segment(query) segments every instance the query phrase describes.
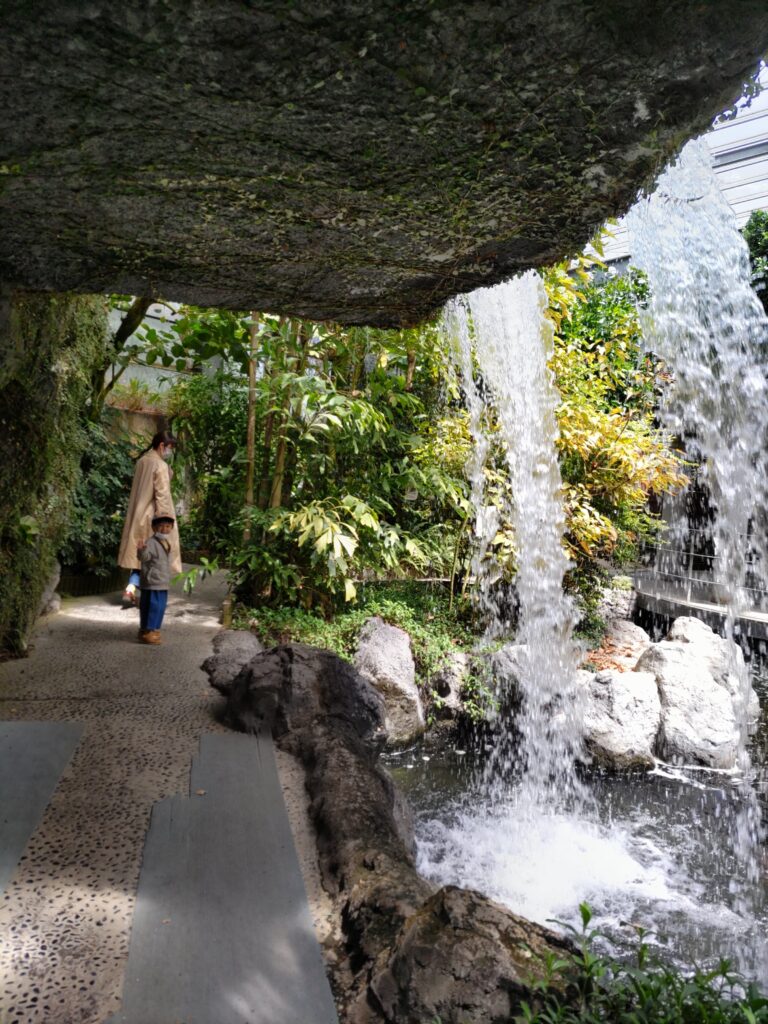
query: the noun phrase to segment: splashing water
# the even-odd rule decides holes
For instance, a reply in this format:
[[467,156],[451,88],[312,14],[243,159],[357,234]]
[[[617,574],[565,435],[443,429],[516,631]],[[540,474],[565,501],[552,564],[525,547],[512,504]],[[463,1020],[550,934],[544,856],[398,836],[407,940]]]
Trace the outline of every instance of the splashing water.
[[[741,785],[665,773],[580,783],[573,767],[582,736],[573,608],[561,589],[567,562],[561,543],[564,523],[557,458],[556,392],[548,366],[553,334],[544,316],[546,299],[541,281],[532,273],[495,288],[481,290],[448,305],[445,318],[455,338],[475,446],[468,468],[477,523],[474,569],[482,606],[490,618],[489,637],[504,639],[511,631],[507,613],[494,605],[498,579],[487,558],[502,520],[511,519],[514,527],[519,605],[518,652],[513,662],[495,659],[499,689],[518,686],[522,705],[513,732],[501,715],[494,724],[493,745],[479,786],[471,779],[469,797],[444,792],[450,766],[438,792],[415,769],[411,786],[425,786],[417,831],[419,868],[433,880],[475,887],[535,921],[575,920],[580,899],[591,900],[610,936],[621,944],[628,920],[652,928],[675,956],[706,961],[729,955],[750,976],[768,982],[768,902],[764,886],[757,885],[759,814],[749,782],[746,748],[748,679],[734,659],[743,683],[740,765],[746,781]],[[658,191],[631,215],[637,263],[648,273],[652,295],[645,328],[653,349],[672,368],[677,388],[664,410],[664,428],[683,437],[695,435],[718,513],[714,534],[732,634],[746,568],[745,540],[751,517],[768,508],[762,452],[768,435],[768,397],[761,355],[767,334],[764,313],[750,286],[746,250],[700,146],[687,146],[678,164],[661,178]],[[489,399],[495,410],[495,427],[508,465],[513,501],[491,503],[485,470],[495,445],[487,430]]]
[[492,754],[486,774],[486,787],[497,801],[508,800],[510,769],[522,770],[514,800],[519,817],[527,819],[582,794],[573,769],[582,734],[582,710],[576,678],[578,651],[572,640],[574,609],[563,591],[563,578],[569,563],[563,548],[564,516],[560,494],[561,480],[555,445],[558,434],[556,416],[558,397],[548,362],[553,348],[553,328],[544,315],[548,303],[543,283],[534,271],[506,283],[477,291],[448,305],[445,318],[457,345],[457,355],[466,395],[475,449],[468,468],[478,524],[478,549],[473,566],[486,611],[490,613],[489,637],[507,636],[509,625],[493,598],[494,567],[484,557],[500,523],[500,512],[484,498],[484,469],[491,445],[482,425],[484,409],[473,367],[473,355],[496,412],[499,439],[506,460],[513,498],[507,508],[514,530],[516,561],[515,581],[519,608],[518,644],[525,645],[524,657],[515,659],[515,681],[503,672],[504,658],[496,661],[499,688],[519,687],[522,703],[513,738],[504,719],[497,720]]

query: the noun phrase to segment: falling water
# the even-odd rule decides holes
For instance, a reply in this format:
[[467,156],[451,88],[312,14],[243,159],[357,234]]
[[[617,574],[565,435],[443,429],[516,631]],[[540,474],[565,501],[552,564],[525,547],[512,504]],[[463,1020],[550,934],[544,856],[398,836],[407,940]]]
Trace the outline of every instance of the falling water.
[[[573,768],[581,731],[576,649],[572,640],[573,610],[561,589],[567,562],[562,547],[563,515],[556,452],[556,392],[547,365],[552,343],[541,282],[534,273],[505,284],[476,292],[449,305],[446,317],[455,337],[475,445],[469,468],[477,525],[475,571],[492,638],[509,635],[508,614],[493,607],[499,572],[487,571],[495,535],[505,518],[514,524],[520,621],[516,641],[525,645],[525,658],[495,659],[501,689],[519,686],[521,705],[515,734],[501,717],[495,723],[494,745],[480,788],[469,783],[469,795],[448,797],[425,784],[426,768],[409,765],[426,808],[418,830],[420,868],[433,879],[477,888],[533,920],[574,919],[580,899],[591,901],[613,941],[625,942],[627,920],[650,928],[674,955],[705,961],[728,955],[747,973],[768,982],[765,889],[755,884],[758,816],[748,777],[746,749],[747,677],[743,677],[742,792],[726,778],[660,774],[615,779],[596,777],[581,785]],[[667,431],[696,438],[718,513],[714,536],[731,626],[737,615],[746,566],[745,535],[768,505],[762,455],[768,436],[768,398],[761,354],[766,338],[765,316],[750,288],[746,251],[700,147],[693,146],[661,180],[658,193],[632,214],[637,262],[648,272],[652,295],[645,327],[654,349],[672,369],[677,389],[663,411]],[[487,482],[497,440],[505,452],[513,496],[505,506],[489,499]]]
[[[660,413],[669,432],[685,440],[701,464],[701,474],[711,494],[715,518],[710,530],[714,544],[713,573],[719,601],[726,607],[728,635],[732,637],[736,618],[747,602],[745,588],[750,524],[755,523],[752,556],[759,562],[765,543],[765,513],[768,482],[764,461],[768,434],[768,382],[765,375],[768,352],[768,320],[750,282],[749,253],[732,211],[719,188],[705,141],[697,139],[686,146],[677,161],[662,175],[653,195],[637,203],[628,216],[634,263],[647,273],[651,299],[641,314],[646,345],[668,365],[674,379]],[[746,767],[746,714],[749,683],[744,675],[742,727],[742,767]]]
[[[746,576],[765,564],[767,478],[765,456],[768,433],[768,379],[765,372],[768,353],[768,319],[750,283],[749,250],[739,231],[734,216],[717,183],[709,150],[703,139],[688,143],[677,160],[660,178],[655,192],[635,205],[628,218],[634,262],[649,276],[650,300],[642,315],[645,344],[664,360],[674,379],[660,413],[669,432],[685,440],[701,462],[701,472],[712,498],[714,521],[710,527],[713,544],[712,572],[718,600],[725,608],[726,635],[732,640],[738,615],[747,605]],[[746,785],[735,824],[738,853],[749,877],[756,878],[759,810]],[[750,767],[747,749],[750,678],[741,660],[734,657],[730,670],[738,680],[739,768],[748,777]],[[748,567],[748,533],[750,537],[752,565]],[[672,527],[679,537],[686,527],[678,525]]]
[[[569,563],[563,548],[564,519],[559,468],[555,444],[558,435],[556,412],[558,397],[549,363],[553,346],[553,328],[545,316],[547,297],[539,275],[530,272],[505,284],[479,290],[449,305],[446,316],[456,343],[475,447],[468,467],[477,519],[477,547],[473,568],[489,619],[488,636],[503,639],[509,628],[501,608],[493,601],[491,588],[498,571],[484,556],[506,512],[513,525],[516,566],[515,584],[519,608],[517,643],[525,646],[524,656],[517,658],[513,680],[504,670],[505,658],[496,659],[498,688],[519,688],[522,701],[514,739],[505,720],[498,720],[486,783],[497,800],[509,799],[509,776],[515,767],[520,773],[515,796],[517,814],[522,817],[560,806],[579,790],[573,765],[582,734],[577,669],[578,653],[572,638],[575,611],[563,591],[563,578]],[[485,467],[491,446],[483,421],[485,407],[474,375],[473,351],[483,384],[495,410],[499,443],[507,464],[512,500],[500,510],[485,497]]]

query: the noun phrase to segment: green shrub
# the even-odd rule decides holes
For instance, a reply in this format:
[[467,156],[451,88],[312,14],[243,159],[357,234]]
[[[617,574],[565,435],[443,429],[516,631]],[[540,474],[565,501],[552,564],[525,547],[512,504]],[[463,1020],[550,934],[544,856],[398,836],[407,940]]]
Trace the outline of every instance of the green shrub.
[[81,462],[81,475],[73,495],[70,523],[58,555],[62,565],[75,570],[101,576],[109,574],[116,566],[120,539],[135,466],[132,440],[126,436],[111,441],[101,424],[86,423],[87,439]]
[[550,957],[538,965],[540,973],[532,980],[533,996],[515,1019],[515,1024],[643,1024],[765,1024],[768,1020],[768,999],[752,984],[735,972],[728,961],[722,960],[712,969],[686,972],[664,963],[653,955],[645,931],[637,928],[638,942],[633,962],[620,962],[599,952],[596,946],[601,934],[590,926],[592,913],[586,904],[581,904],[582,926],[580,930],[564,926],[577,947],[573,957]]
[[240,606],[234,624],[243,627],[255,622],[255,629],[265,643],[299,642],[326,648],[347,660],[353,660],[360,628],[369,617],[379,616],[387,622],[404,630],[410,635],[417,672],[426,686],[440,664],[450,653],[471,648],[474,641],[473,633],[463,619],[466,612],[464,605],[449,611],[449,595],[444,587],[405,581],[361,584],[356,605],[339,612],[330,620],[316,613],[293,607],[261,607],[255,610]]
[[633,590],[633,581],[629,576],[623,575],[616,575],[611,580],[611,589],[627,592]]

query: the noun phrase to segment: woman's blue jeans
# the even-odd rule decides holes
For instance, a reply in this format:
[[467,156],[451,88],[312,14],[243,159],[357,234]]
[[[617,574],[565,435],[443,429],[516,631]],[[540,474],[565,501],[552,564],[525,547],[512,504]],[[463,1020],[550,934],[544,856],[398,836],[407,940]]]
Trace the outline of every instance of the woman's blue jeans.
[[140,586],[140,572],[138,569],[130,570],[128,581],[128,585],[134,585],[138,589]]
[[168,598],[168,591],[141,589],[139,608],[140,612],[140,625],[142,630],[156,631],[161,629]]

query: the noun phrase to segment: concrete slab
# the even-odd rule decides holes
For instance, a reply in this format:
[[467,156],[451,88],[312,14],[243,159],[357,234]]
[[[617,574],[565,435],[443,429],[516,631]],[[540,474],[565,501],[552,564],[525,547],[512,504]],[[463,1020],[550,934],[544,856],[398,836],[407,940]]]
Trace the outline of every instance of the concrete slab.
[[83,724],[74,722],[26,722],[0,722],[0,894],[4,891],[15,871],[29,839],[42,818],[62,773],[70,761],[83,733]]
[[270,736],[218,735],[202,735],[200,753],[192,765],[190,797],[166,799],[155,805],[146,843],[133,923],[122,1010],[111,1018],[110,1024],[294,1024],[336,1024],[338,1020],[314,930],[276,768],[273,744]]

